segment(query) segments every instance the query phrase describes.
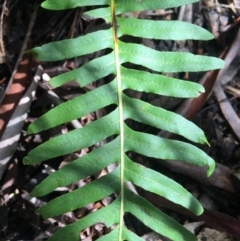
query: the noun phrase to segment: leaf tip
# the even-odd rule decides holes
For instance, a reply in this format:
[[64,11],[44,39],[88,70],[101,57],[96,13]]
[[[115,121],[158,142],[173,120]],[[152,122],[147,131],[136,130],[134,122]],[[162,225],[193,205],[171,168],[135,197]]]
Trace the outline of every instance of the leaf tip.
[[40,196],[36,189],[36,187],[30,192],[30,196],[33,197],[39,197]]
[[24,54],[29,54],[33,55],[34,59],[35,57],[37,60],[39,55],[37,49],[40,47],[37,47],[26,51],[24,51]]
[[198,207],[195,213],[193,213],[197,216],[199,216],[203,214],[204,210],[204,209],[200,203],[199,203]]
[[207,33],[206,36],[205,40],[210,40],[214,39],[214,35],[210,32],[206,30]]
[[205,93],[205,88],[201,85],[199,85],[199,88],[197,92],[197,96],[198,98],[201,94]]
[[31,54],[31,50],[27,50],[23,52],[24,55],[29,54]]
[[30,165],[32,163],[32,159],[27,156],[25,158],[24,156],[23,163],[25,165]]
[[210,145],[204,133],[203,132],[203,136],[201,138],[199,143],[210,146]]
[[32,127],[32,124],[30,124],[27,130],[27,134],[30,135],[34,134],[34,131]]
[[207,177],[210,177],[214,171],[215,169],[215,165],[216,165],[214,161],[213,162],[213,159],[211,163],[209,163],[207,173]]
[[[35,212],[39,214],[45,219],[45,217],[43,217],[43,215],[41,211],[42,211],[42,207],[39,207],[38,210],[37,208]],[[32,196],[32,191],[31,194]]]
[[221,59],[217,58],[219,66],[220,70],[221,69],[225,68],[225,61]]
[[49,5],[48,0],[46,0],[42,2],[41,5],[42,8],[49,9]]

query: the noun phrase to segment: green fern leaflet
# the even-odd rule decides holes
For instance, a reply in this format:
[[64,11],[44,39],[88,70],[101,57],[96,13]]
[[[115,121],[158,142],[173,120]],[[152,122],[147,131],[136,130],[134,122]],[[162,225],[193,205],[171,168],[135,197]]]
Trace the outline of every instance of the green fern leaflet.
[[[125,122],[129,119],[180,135],[195,143],[207,144],[206,138],[202,130],[184,118],[174,113],[152,105],[140,99],[131,98],[123,91],[129,89],[137,91],[175,97],[190,98],[199,96],[205,90],[198,84],[163,76],[160,72],[205,71],[224,67],[223,61],[213,57],[197,56],[189,53],[167,52],[161,52],[139,44],[123,42],[120,37],[127,35],[142,38],[176,40],[194,39],[207,40],[214,38],[209,32],[197,26],[187,23],[176,21],[156,21],[143,19],[123,18],[121,14],[126,12],[170,8],[192,3],[196,0],[83,0],[46,0],[41,7],[53,10],[60,10],[86,6],[94,6],[93,10],[85,12],[84,16],[89,19],[101,18],[112,27],[71,39],[51,43],[35,48],[30,51],[35,57],[42,61],[57,61],[85,55],[106,49],[113,50],[98,58],[94,59],[74,70],[60,75],[51,79],[50,84],[55,88],[75,79],[81,88],[107,76],[114,75],[115,77],[111,82],[101,86],[85,94],[61,104],[42,116],[29,126],[28,134],[33,134],[82,117],[90,113],[110,105],[115,106],[114,110],[108,114],[88,124],[81,129],[77,129],[51,139],[29,152],[28,156],[24,158],[24,164],[35,164],[58,156],[62,156],[91,146],[108,138],[113,137],[108,143],[97,148],[53,173],[35,188],[31,194],[35,196],[44,196],[59,187],[65,186],[94,174],[113,163],[117,164],[115,170],[103,176],[80,188],[56,198],[37,210],[45,218],[56,216],[85,206],[91,203],[102,199],[114,193],[117,197],[111,204],[88,215],[78,221],[59,230],[49,239],[50,241],[79,240],[80,231],[99,222],[103,222],[112,231],[98,239],[102,241],[120,241],[124,240],[137,241],[142,239],[125,227],[123,218],[125,213],[131,213],[154,231],[176,241],[191,241],[197,239],[179,224],[156,208],[142,197],[132,192],[126,184],[129,180],[135,185],[165,198],[188,209],[196,215],[201,215],[203,209],[198,201],[187,191],[181,186],[170,179],[155,171],[133,162],[126,153],[130,151],[163,161],[168,159],[185,162],[201,166],[208,166],[207,176],[210,176],[214,169],[214,161],[201,150],[190,144],[174,140],[169,140],[146,133],[134,131]],[[140,65],[151,71],[145,71],[126,67],[125,63]]]

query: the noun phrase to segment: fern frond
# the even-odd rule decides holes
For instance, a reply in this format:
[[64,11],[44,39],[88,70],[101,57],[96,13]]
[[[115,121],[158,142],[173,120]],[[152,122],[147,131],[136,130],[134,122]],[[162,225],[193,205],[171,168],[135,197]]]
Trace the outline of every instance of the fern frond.
[[[180,135],[196,143],[207,144],[207,140],[202,130],[186,119],[174,113],[152,105],[144,101],[129,97],[122,92],[127,89],[167,96],[187,98],[199,96],[205,90],[198,84],[164,76],[160,72],[205,71],[224,67],[224,62],[214,57],[198,56],[190,53],[170,52],[162,52],[139,44],[122,42],[119,38],[126,35],[143,38],[178,40],[193,39],[208,40],[214,37],[208,32],[198,26],[177,21],[158,21],[119,17],[124,12],[174,7],[195,2],[197,0],[165,0],[161,1],[153,0],[101,0],[97,1],[89,0],[47,0],[41,5],[47,9],[57,10],[88,6],[96,6],[97,8],[84,13],[84,17],[89,19],[101,18],[112,25],[108,29],[96,31],[73,39],[69,39],[47,44],[28,51],[41,61],[57,61],[81,56],[105,49],[112,50],[107,54],[92,60],[76,69],[60,75],[51,79],[50,84],[55,88],[74,80],[82,87],[107,76],[114,75],[114,79],[110,82],[74,99],[61,104],[42,116],[29,126],[28,134],[33,134],[82,117],[90,113],[111,105],[116,107],[113,111],[79,129],[74,130],[49,140],[28,153],[24,160],[24,164],[35,164],[56,157],[65,155],[91,146],[106,139],[112,139],[106,144],[101,146],[82,157],[68,164],[49,176],[30,193],[35,196],[44,196],[59,187],[68,185],[95,173],[113,163],[117,164],[116,170],[80,188],[56,198],[37,210],[45,218],[54,216],[80,208],[114,193],[117,197],[110,205],[86,216],[80,220],[61,229],[48,240],[78,240],[80,231],[99,222],[103,223],[111,229],[109,233],[97,240],[104,241],[127,240],[136,241],[141,240],[137,235],[127,229],[124,224],[124,214],[128,212],[140,219],[144,224],[159,233],[173,240],[180,241],[192,241],[196,238],[176,222],[145,200],[128,189],[125,184],[129,181],[135,185],[161,196],[188,209],[196,215],[200,215],[204,211],[199,202],[181,186],[163,175],[141,165],[134,163],[126,153],[130,151],[158,159],[162,161],[170,159],[201,166],[208,166],[207,176],[211,176],[215,166],[213,159],[199,149],[190,144],[174,140],[168,140],[154,135],[136,131],[127,126],[125,120],[130,119],[160,129]],[[126,67],[125,63],[143,66],[150,71],[138,70]]]

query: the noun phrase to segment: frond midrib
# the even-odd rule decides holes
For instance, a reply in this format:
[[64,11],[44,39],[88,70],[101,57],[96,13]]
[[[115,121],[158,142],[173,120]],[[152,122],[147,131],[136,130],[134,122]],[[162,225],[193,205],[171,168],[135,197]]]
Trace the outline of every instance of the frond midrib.
[[118,38],[117,29],[117,25],[115,11],[115,0],[110,0],[112,22],[113,38],[113,45],[115,56],[116,75],[117,87],[118,102],[119,124],[120,148],[120,195],[120,203],[119,228],[118,241],[122,240],[123,234],[123,230],[124,202],[124,126],[123,105],[123,97],[121,79],[120,65],[119,50]]

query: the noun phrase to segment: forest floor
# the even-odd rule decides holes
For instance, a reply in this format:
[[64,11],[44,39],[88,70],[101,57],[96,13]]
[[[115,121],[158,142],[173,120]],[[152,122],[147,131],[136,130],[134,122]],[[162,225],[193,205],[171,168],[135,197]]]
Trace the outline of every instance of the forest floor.
[[[2,0],[1,6],[0,31],[0,228],[0,241],[11,240],[44,240],[61,227],[77,220],[92,210],[101,208],[108,200],[97,202],[88,207],[54,218],[44,220],[35,212],[37,208],[52,198],[72,190],[73,186],[62,188],[51,194],[40,199],[31,197],[30,193],[33,188],[50,173],[61,166],[77,157],[75,153],[67,157],[60,157],[42,164],[31,166],[25,166],[22,162],[23,157],[36,146],[50,138],[69,131],[73,127],[67,124],[33,136],[27,136],[27,127],[37,118],[59,103],[80,95],[86,92],[86,88],[81,88],[74,83],[52,90],[42,80],[37,84],[33,84],[33,79],[39,78],[44,80],[78,67],[96,56],[90,55],[79,58],[53,63],[43,63],[39,62],[28,55],[23,55],[24,50],[53,41],[75,37],[95,30],[104,23],[98,20],[86,21],[82,18],[83,9],[54,12],[36,7],[42,1],[12,0]],[[182,8],[132,13],[128,13],[125,17],[132,17],[158,19],[177,19],[197,24],[209,30],[214,36],[214,40],[206,42],[189,40],[184,42],[141,40],[143,44],[162,51],[185,51],[197,54],[208,55],[222,58],[227,63],[224,70],[205,73],[179,73],[172,76],[201,83],[206,91],[200,98],[187,100],[142,94],[141,98],[148,99],[150,103],[176,112],[191,120],[204,130],[209,142],[210,146],[199,146],[217,162],[215,173],[209,178],[205,177],[204,169],[177,162],[169,162],[163,163],[146,157],[136,156],[135,161],[141,163],[168,176],[182,185],[200,201],[205,209],[204,214],[198,217],[194,216],[185,210],[162,199],[150,193],[141,193],[145,198],[196,234],[199,240],[226,241],[240,240],[240,100],[240,1],[222,0],[223,1],[211,0],[206,1],[202,0],[199,4],[192,4]],[[149,230],[138,220],[127,214],[125,222],[128,227],[146,240],[165,240]],[[95,240],[105,232],[105,228],[100,225],[85,229],[80,235],[83,241]],[[94,120],[98,114],[94,113],[80,119],[79,124],[84,125]],[[35,97],[25,105],[19,104],[22,97],[35,91]],[[19,116],[22,120],[14,129],[8,127],[9,123]],[[154,129],[156,135],[172,138],[169,134]],[[79,181],[79,185],[83,185],[96,176]],[[132,123],[141,129],[147,127]],[[82,150],[79,155],[83,155],[88,150]]]

